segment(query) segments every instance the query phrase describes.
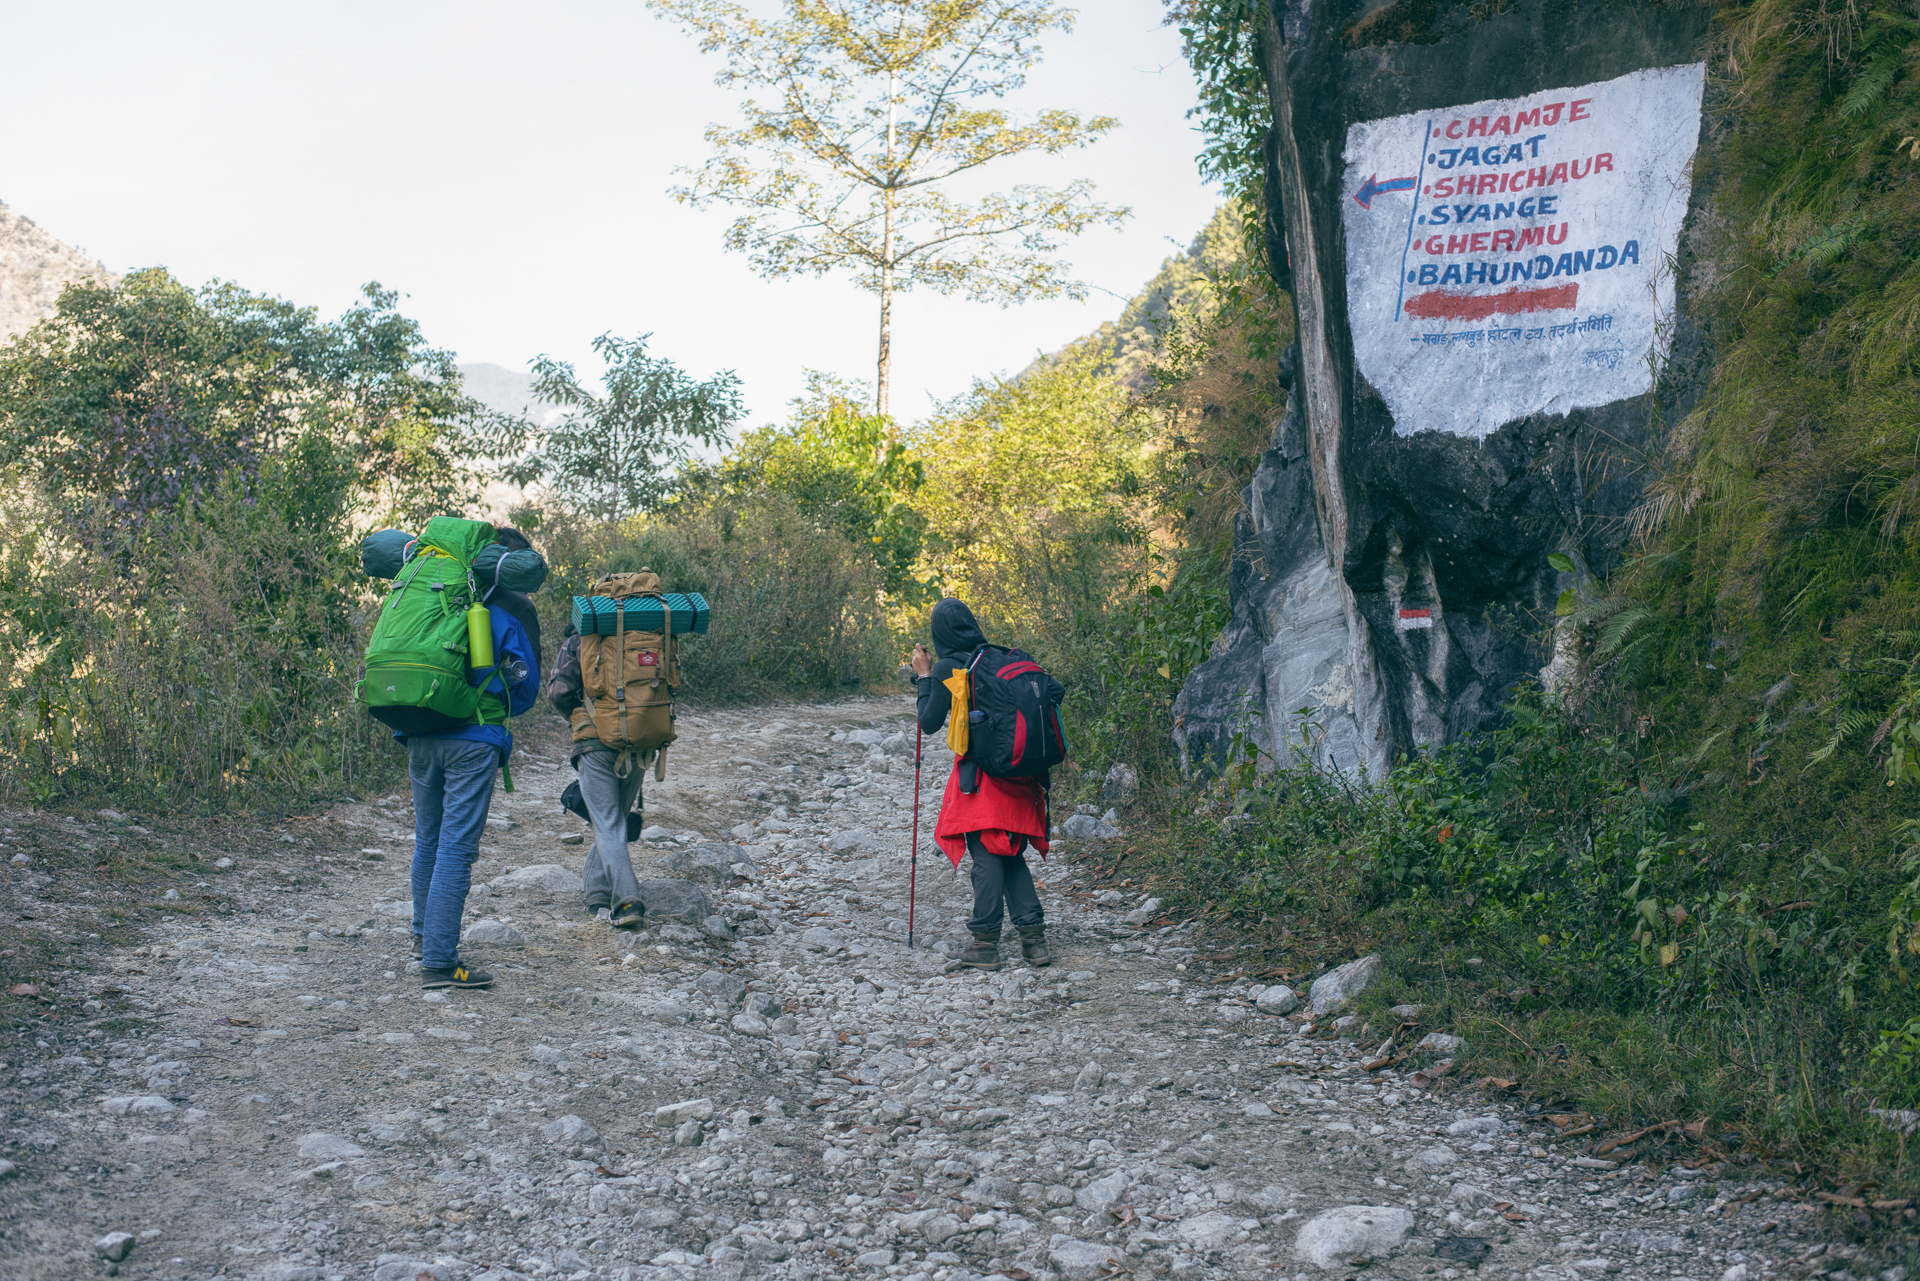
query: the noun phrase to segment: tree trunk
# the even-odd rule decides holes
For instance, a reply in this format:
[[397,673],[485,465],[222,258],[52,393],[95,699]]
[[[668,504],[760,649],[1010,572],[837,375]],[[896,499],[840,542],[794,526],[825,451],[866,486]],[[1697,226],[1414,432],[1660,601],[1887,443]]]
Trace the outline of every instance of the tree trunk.
[[894,276],[892,258],[892,193],[888,192],[886,261],[882,264],[880,299],[880,315],[876,386],[876,412],[884,417],[890,414],[891,335],[891,311],[894,288],[893,283]]
[[876,412],[882,416],[890,416],[891,336],[891,310],[894,285],[895,247],[895,185],[899,177],[895,171],[897,79],[891,70],[888,77],[888,109],[886,151],[886,185],[883,189],[884,211],[884,233],[881,269],[879,341],[876,376]]

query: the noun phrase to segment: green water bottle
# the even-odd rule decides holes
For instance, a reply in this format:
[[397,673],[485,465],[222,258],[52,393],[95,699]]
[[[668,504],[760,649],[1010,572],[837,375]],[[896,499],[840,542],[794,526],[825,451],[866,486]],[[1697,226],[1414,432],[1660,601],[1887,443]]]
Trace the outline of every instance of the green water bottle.
[[476,668],[488,668],[494,666],[490,613],[484,604],[477,602],[465,613],[469,640],[469,666]]

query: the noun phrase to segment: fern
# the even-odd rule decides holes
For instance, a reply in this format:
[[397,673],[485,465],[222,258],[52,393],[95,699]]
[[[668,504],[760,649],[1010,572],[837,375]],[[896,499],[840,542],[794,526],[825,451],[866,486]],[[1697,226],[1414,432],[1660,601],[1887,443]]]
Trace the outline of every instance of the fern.
[[[1612,613],[1601,627],[1596,640],[1596,653],[1602,660],[1622,651],[1632,632],[1653,617],[1651,610],[1637,604],[1625,603],[1623,607]],[[1635,642],[1636,647],[1651,638],[1642,638],[1640,642]]]
[[1884,50],[1859,75],[1837,109],[1841,117],[1850,120],[1857,120],[1873,111],[1883,99],[1900,71],[1903,60],[1903,50],[1898,47]]
[[1848,737],[1878,723],[1881,717],[1872,712],[1858,709],[1841,712],[1834,732],[1823,746],[1811,753],[1809,763],[1819,763],[1832,757]]

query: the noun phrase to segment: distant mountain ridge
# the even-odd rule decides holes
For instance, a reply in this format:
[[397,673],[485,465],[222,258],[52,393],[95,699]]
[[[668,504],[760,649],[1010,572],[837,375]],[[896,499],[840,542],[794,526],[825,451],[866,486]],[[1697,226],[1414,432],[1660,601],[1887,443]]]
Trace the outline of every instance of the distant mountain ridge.
[[6,342],[53,314],[60,292],[69,282],[85,279],[111,285],[120,279],[102,264],[52,236],[31,221],[0,203],[0,343]]

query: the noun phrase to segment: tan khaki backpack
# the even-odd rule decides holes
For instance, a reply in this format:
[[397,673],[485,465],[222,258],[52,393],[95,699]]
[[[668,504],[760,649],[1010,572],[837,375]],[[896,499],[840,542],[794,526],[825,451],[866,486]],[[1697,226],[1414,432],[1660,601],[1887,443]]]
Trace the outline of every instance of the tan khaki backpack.
[[[677,639],[672,635],[670,610],[661,631],[627,630],[624,610],[617,613],[616,632],[611,635],[581,635],[579,656],[585,702],[571,717],[575,742],[593,737],[620,755],[615,772],[625,778],[637,760],[642,769],[652,763],[657,780],[664,780],[666,747],[674,740],[674,700],[680,684]],[[655,597],[667,611],[658,575],[643,567],[639,572],[610,574],[594,583],[589,594],[612,598]]]

